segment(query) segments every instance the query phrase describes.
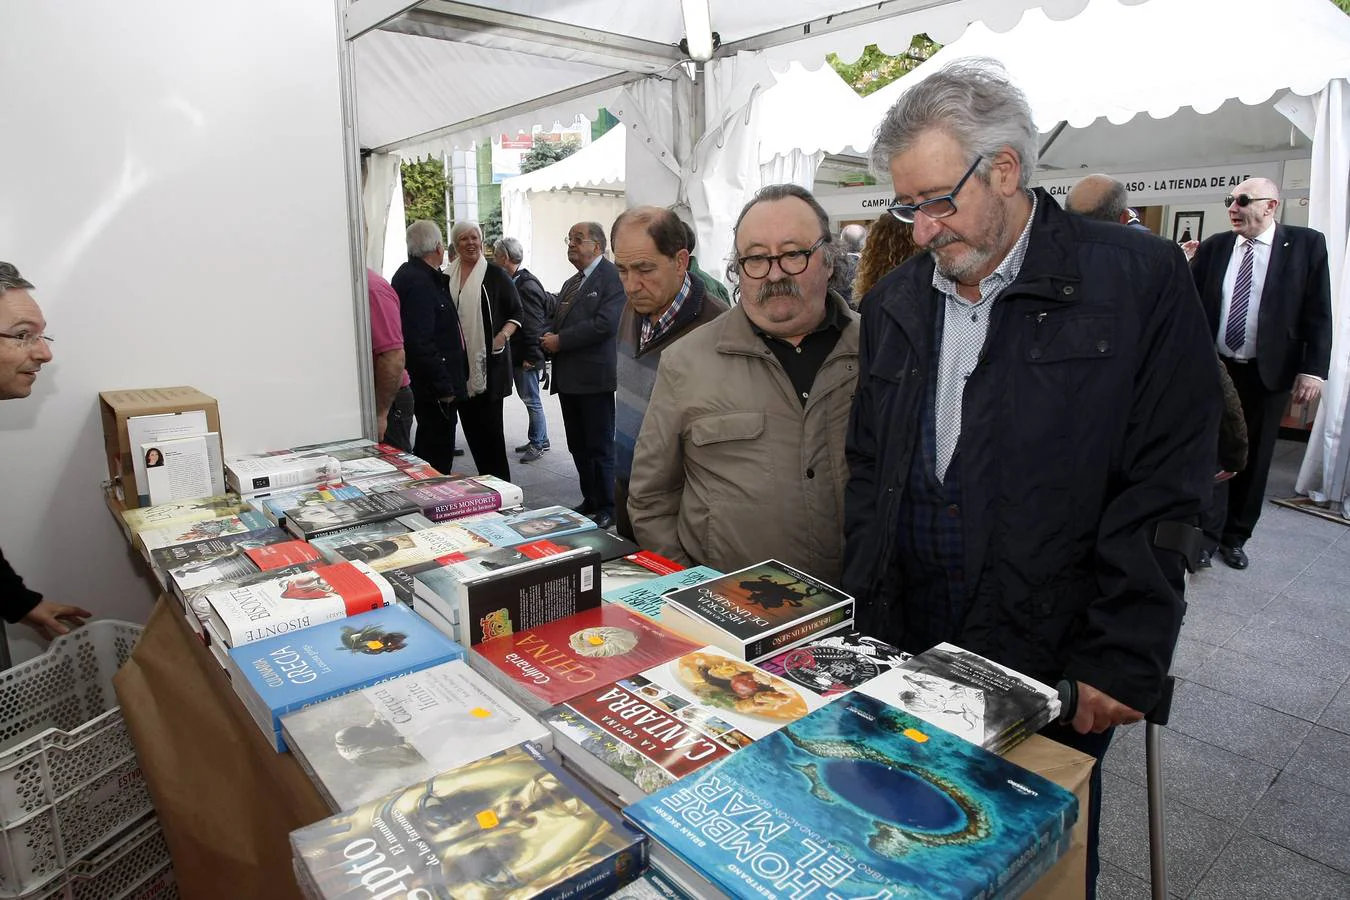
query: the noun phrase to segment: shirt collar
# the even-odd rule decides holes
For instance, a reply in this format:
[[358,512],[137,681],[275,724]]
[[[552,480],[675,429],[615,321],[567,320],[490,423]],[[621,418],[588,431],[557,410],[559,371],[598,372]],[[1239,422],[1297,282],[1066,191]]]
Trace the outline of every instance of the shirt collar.
[[583,281],[591,275],[598,266],[603,258],[603,254],[598,254],[582,271],[582,279]]
[[1239,235],[1235,246],[1240,247],[1244,246],[1249,240],[1261,245],[1270,246],[1273,244],[1273,232],[1277,224],[1272,220],[1265,229],[1253,238],[1249,238]]
[[680,289],[667,309],[654,321],[648,316],[642,317],[641,342],[643,346],[660,337],[670,326],[675,319],[691,291],[691,285],[690,274],[686,272]]

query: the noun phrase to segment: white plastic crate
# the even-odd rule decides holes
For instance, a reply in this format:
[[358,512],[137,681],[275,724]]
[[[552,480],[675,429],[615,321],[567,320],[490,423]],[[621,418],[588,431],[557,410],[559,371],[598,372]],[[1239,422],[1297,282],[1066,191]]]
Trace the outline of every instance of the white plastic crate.
[[53,641],[45,654],[0,673],[0,898],[15,898],[39,887],[95,847],[153,808],[112,687],[112,677],[129,656],[142,630],[139,625],[100,619]]
[[179,895],[173,873],[169,852],[157,819],[150,817],[111,842],[88,859],[74,863],[57,879],[37,890],[24,895],[20,900],[177,900]]

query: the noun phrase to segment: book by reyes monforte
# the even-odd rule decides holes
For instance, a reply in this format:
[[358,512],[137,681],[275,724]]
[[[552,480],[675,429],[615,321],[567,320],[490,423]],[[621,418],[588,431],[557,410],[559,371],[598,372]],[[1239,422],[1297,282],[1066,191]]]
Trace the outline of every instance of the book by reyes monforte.
[[730,897],[772,900],[810,895],[848,897],[921,897],[941,900],[1016,897],[1055,862],[1078,815],[1077,798],[1064,788],[856,690],[766,736],[714,766],[707,767],[625,809],[626,816]]
[[815,637],[847,628],[853,622],[853,597],[801,571],[772,559],[666,595],[662,613],[662,624],[698,642],[716,645],[736,656],[754,662],[803,643]]
[[301,887],[322,900],[371,900],[382,895],[389,900],[449,900],[454,897],[505,900],[581,900],[606,896],[636,878],[647,865],[646,839],[536,747],[527,742],[442,773],[292,833],[291,840]]

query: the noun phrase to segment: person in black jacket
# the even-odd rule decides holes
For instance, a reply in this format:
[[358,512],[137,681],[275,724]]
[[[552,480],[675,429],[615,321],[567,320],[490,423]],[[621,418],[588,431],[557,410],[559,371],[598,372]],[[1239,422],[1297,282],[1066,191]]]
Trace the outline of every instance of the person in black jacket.
[[531,462],[539,459],[550,447],[546,418],[540,393],[540,380],[545,371],[545,357],[538,341],[545,327],[552,298],[537,277],[523,266],[523,247],[517,239],[504,236],[494,244],[493,260],[511,276],[521,301],[521,328],[512,336],[510,346],[513,365],[513,382],[528,412],[527,443],[516,447],[516,452],[521,453],[520,462]]
[[512,393],[511,337],[521,328],[521,305],[519,296],[509,274],[484,256],[481,229],[476,222],[460,221],[451,228],[451,242],[455,255],[447,271],[449,291],[457,309],[466,349],[467,374],[465,395],[456,404],[461,424],[478,472],[510,481],[510,470],[506,453],[503,418],[503,400]]
[[[1073,724],[1046,733],[1101,760],[1115,726],[1138,721],[1160,698],[1185,609],[1184,574],[1200,539],[1196,525],[1212,486],[1221,395],[1206,323],[1182,254],[1150,235],[1064,213],[1045,191],[1027,189],[1038,155],[1037,134],[1026,99],[994,62],[975,60],[948,65],[900,97],[878,128],[871,165],[892,175],[896,199],[891,214],[913,225],[914,240],[925,251],[880,280],[863,301],[859,381],[845,446],[851,471],[845,497],[844,588],[857,598],[857,628],[915,653],[947,640],[1046,682],[1077,687]],[[1096,766],[1089,812],[1088,895],[1095,895],[1101,773]]]
[[[0,262],[0,400],[22,399],[29,396],[42,366],[53,359],[49,339],[44,333],[46,322],[38,305],[29,292],[34,288],[11,263]],[[0,615],[9,623],[25,622],[47,639],[68,632],[71,625],[79,625],[93,614],[79,607],[54,603],[26,586],[23,580],[0,552]],[[11,521],[21,521],[21,516],[6,516]]]
[[614,525],[615,423],[615,394],[617,386],[617,331],[626,298],[617,268],[604,257],[606,238],[604,228],[597,222],[582,222],[572,226],[566,239],[568,260],[578,270],[560,289],[558,308],[550,328],[541,338],[542,349],[553,356],[551,391],[559,396],[569,448],[576,465],[583,499],[576,511],[590,515],[602,529]]
[[406,234],[409,259],[397,271],[390,281],[399,297],[406,365],[414,398],[414,415],[418,426],[413,452],[440,471],[449,474],[455,454],[456,426],[456,401],[466,396],[467,365],[459,318],[450,296],[447,276],[439,270],[446,251],[439,226],[431,220],[417,220],[408,227]]

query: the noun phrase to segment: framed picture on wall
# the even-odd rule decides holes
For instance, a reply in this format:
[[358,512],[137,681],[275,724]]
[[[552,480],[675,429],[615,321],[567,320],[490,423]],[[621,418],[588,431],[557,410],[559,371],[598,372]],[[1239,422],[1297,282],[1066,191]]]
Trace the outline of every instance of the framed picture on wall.
[[1201,235],[1204,215],[1202,211],[1193,211],[1187,212],[1179,211],[1174,214],[1173,240],[1178,243],[1184,243],[1191,240],[1201,240]]

